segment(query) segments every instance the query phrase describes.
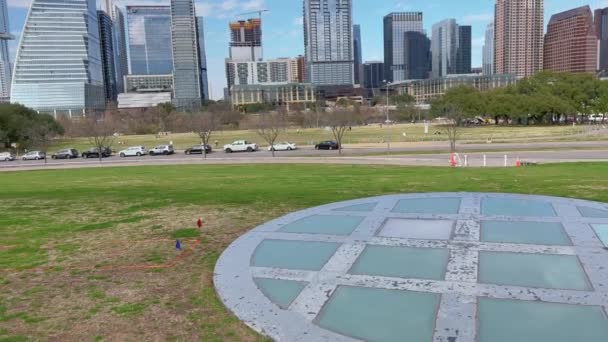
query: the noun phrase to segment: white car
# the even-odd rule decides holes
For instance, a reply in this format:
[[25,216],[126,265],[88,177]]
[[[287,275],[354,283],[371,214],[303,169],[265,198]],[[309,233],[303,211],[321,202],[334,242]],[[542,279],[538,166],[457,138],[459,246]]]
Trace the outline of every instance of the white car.
[[46,159],[46,155],[45,152],[35,151],[31,151],[22,156],[21,158],[23,161],[32,160],[41,160]]
[[236,141],[231,144],[224,145],[223,149],[226,153],[241,152],[253,152],[258,151],[258,145],[244,140],[240,140],[242,141]]
[[15,159],[15,155],[9,152],[2,152],[4,153],[0,153],[0,161],[14,161]]
[[280,143],[276,143],[272,146],[268,146],[268,151],[289,151],[296,150],[297,148],[296,144],[287,142],[278,142]]
[[119,156],[124,158],[125,157],[130,157],[135,156],[139,157],[147,154],[147,152],[144,146],[133,146],[135,147],[130,147],[124,150],[120,151],[119,152]]
[[149,150],[149,152],[150,156],[159,155],[171,155],[175,153],[173,146],[169,145],[159,145],[154,148]]

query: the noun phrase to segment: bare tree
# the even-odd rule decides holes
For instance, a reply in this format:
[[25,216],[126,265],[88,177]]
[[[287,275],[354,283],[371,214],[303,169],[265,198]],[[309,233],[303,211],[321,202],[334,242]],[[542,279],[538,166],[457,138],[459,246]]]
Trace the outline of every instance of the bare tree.
[[212,134],[216,131],[221,127],[221,113],[213,111],[207,111],[196,114],[192,114],[192,128],[200,138],[202,145],[202,150],[203,158],[206,159],[207,155],[206,149],[210,144]]
[[47,163],[46,155],[51,144],[53,140],[57,135],[57,131],[49,122],[45,122],[29,127],[26,134],[28,135],[30,148],[35,148],[42,152],[44,152],[45,156],[44,162]]
[[331,112],[325,113],[325,120],[327,124],[331,129],[335,140],[338,145],[339,154],[341,154],[343,146],[342,145],[343,139],[346,132],[351,129],[356,120],[356,115],[352,110],[340,108],[336,108]]
[[96,149],[100,163],[103,159],[103,155],[104,149],[111,149],[112,146],[115,140],[115,132],[114,125],[110,122],[109,118],[99,118],[94,116],[86,118],[85,129],[89,142]]
[[261,114],[256,125],[256,130],[259,136],[265,140],[265,141],[270,147],[273,157],[275,157],[275,151],[274,147],[277,139],[281,132],[285,130],[286,126],[286,112],[281,111],[276,113]]
[[156,109],[158,117],[158,126],[159,132],[167,132],[167,124],[170,118],[176,110],[175,106],[172,103],[168,102],[166,103],[162,103],[158,105]]
[[461,110],[460,110],[455,106],[448,105],[443,108],[442,116],[446,121],[443,128],[448,138],[450,145],[450,152],[455,154],[456,150],[456,144],[461,132],[461,128],[463,127],[466,117]]

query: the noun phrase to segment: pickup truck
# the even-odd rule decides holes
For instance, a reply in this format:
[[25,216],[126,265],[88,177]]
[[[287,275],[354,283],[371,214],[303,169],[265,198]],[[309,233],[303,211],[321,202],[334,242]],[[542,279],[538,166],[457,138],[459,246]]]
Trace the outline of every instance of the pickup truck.
[[236,141],[231,144],[224,145],[223,149],[226,153],[241,152],[253,152],[258,151],[258,145],[244,140],[240,140],[242,141]]

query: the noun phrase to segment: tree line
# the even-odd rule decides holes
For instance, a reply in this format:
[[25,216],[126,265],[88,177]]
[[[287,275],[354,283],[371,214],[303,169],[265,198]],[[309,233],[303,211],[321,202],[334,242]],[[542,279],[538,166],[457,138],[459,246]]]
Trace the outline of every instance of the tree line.
[[48,146],[54,137],[64,134],[64,129],[52,116],[45,114],[40,114],[24,106],[17,104],[2,103],[0,106],[0,149],[21,149],[44,148]]
[[472,87],[462,86],[448,90],[445,95],[433,101],[431,105],[431,116],[436,117],[447,117],[446,113],[450,113],[454,116],[454,112],[458,112],[459,121],[478,116],[493,119],[494,123],[530,125],[535,124],[555,124],[573,122],[586,118],[590,115],[608,113],[608,82],[597,79],[594,75],[583,74],[542,72],[521,80],[517,84],[484,92],[479,91]]

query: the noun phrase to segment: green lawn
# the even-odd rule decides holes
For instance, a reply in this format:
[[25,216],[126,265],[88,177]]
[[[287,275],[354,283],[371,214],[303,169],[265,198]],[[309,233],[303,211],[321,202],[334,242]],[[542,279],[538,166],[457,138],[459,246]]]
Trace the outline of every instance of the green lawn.
[[[568,140],[589,139],[586,133],[598,126],[499,126],[488,125],[487,126],[462,128],[461,141],[485,143],[488,139],[497,142],[547,140]],[[355,127],[347,133],[344,139],[345,144],[376,144],[390,139],[391,142],[414,142],[447,141],[445,134],[435,135],[434,133],[443,130],[438,126],[431,126],[428,134],[424,134],[424,124],[401,124],[389,126],[370,125],[363,127]],[[124,147],[142,145],[148,148],[161,144],[166,144],[172,141],[176,149],[183,150],[199,142],[199,138],[194,134],[173,134],[168,136],[157,137],[153,135],[127,136],[117,137],[116,142],[113,147],[116,151]],[[286,140],[302,145],[313,145],[321,140],[333,139],[332,131],[321,127],[320,129],[289,129],[282,133],[278,140]],[[211,142],[217,140],[220,147],[236,140],[244,139],[256,142],[262,146],[267,145],[254,130],[236,130],[232,131],[223,131],[214,133]],[[51,152],[61,148],[71,147],[81,150],[88,149],[91,145],[87,138],[66,138],[57,140],[50,149]],[[590,137],[596,139],[599,137]]]
[[[608,202],[608,163],[549,165],[517,169],[468,169],[303,165],[241,166],[183,166],[85,169],[0,173],[0,317],[0,339],[21,337],[34,340],[147,340],[259,341],[263,340],[227,312],[215,296],[212,283],[213,267],[220,254],[235,238],[259,224],[292,211],[331,202],[384,194],[445,191],[474,191],[553,195]],[[176,267],[155,269],[107,270],[103,267],[158,264],[170,261],[177,256],[172,238],[183,238],[186,249],[194,245],[190,240],[197,238],[195,220],[200,217],[205,221],[200,243]]]

